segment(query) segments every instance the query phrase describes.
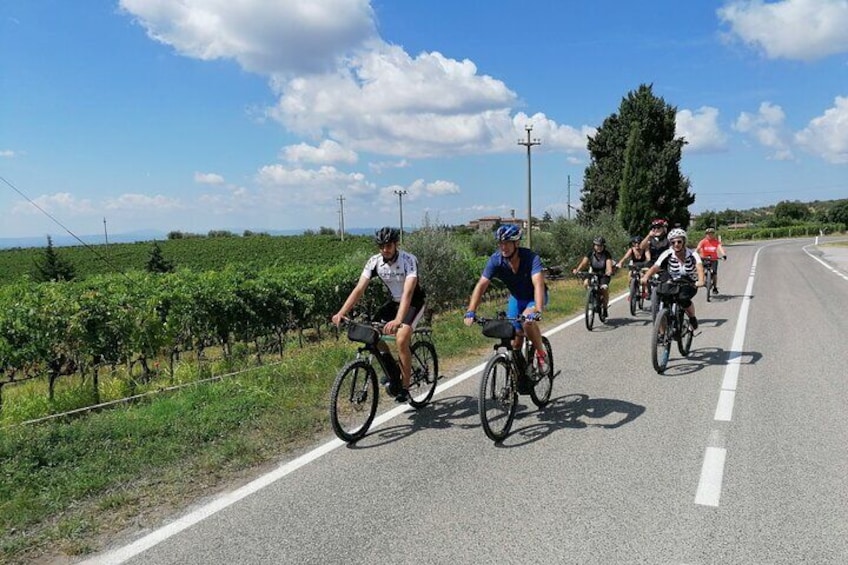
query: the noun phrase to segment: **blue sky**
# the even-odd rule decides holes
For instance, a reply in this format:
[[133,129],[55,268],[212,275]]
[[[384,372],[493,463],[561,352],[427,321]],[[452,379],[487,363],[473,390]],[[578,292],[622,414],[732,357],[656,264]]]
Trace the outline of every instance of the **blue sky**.
[[[848,198],[848,0],[812,0],[689,2],[670,0],[568,2],[564,1],[232,0],[87,0],[4,0],[0,9],[0,175],[77,234],[102,233],[104,217],[113,234],[145,229],[205,232],[211,229],[277,230],[339,226],[339,196],[343,196],[346,227],[398,224],[398,191],[403,191],[404,226],[433,222],[455,225],[483,215],[525,215],[527,174],[525,125],[541,143],[532,150],[533,214],[564,215],[570,176],[572,205],[578,206],[583,173],[588,161],[586,138],[643,82],[678,111],[677,133],[688,140],[681,166],[697,198],[691,211],[743,209],[790,200]],[[62,230],[0,180],[1,237],[41,236]]]

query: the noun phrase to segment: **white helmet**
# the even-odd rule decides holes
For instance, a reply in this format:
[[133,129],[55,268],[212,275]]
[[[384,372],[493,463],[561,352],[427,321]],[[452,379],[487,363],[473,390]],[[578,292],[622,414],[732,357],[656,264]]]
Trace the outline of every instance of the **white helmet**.
[[680,238],[687,240],[687,235],[686,231],[681,228],[673,228],[668,234],[668,240],[672,240]]

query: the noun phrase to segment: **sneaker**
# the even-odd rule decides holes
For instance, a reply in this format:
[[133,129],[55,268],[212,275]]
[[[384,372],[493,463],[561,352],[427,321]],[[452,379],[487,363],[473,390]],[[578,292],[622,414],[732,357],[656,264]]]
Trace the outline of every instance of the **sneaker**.
[[691,316],[690,318],[689,316],[689,322],[691,327],[693,331],[698,329],[698,321],[696,317],[695,316]]
[[603,309],[603,316],[605,319],[608,318],[608,307],[604,306]]
[[401,389],[401,392],[395,396],[395,402],[398,403],[404,403],[409,401],[409,393],[407,389]]
[[713,286],[712,290],[713,294],[719,294],[719,291],[717,287],[715,286]]

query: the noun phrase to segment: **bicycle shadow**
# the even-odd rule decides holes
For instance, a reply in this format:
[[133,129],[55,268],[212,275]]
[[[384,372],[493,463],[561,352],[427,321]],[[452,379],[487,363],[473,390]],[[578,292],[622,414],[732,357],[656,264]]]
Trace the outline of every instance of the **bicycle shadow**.
[[356,442],[349,443],[347,447],[351,449],[368,449],[390,444],[410,436],[418,431],[426,429],[446,429],[452,427],[468,428],[479,427],[479,418],[473,423],[457,423],[479,414],[477,397],[461,396],[438,398],[420,409],[411,408],[397,418],[406,417],[406,421],[372,430]]
[[716,347],[691,349],[689,356],[685,358],[672,356],[666,369],[661,376],[668,377],[680,377],[696,373],[711,366],[719,366],[728,365],[732,362],[737,362],[741,365],[753,365],[760,361],[763,357],[762,353],[754,351],[732,352]]
[[644,317],[639,317],[638,312],[636,317],[626,317],[620,318],[608,317],[605,323],[611,329],[616,329],[620,327],[624,327],[639,326],[644,327],[654,325],[650,317],[650,312],[646,312]]
[[[497,447],[512,448],[527,445],[548,436],[555,431],[563,429],[584,429],[592,427],[614,429],[630,423],[645,412],[645,406],[618,399],[602,398],[593,398],[581,393],[573,393],[554,399],[542,409],[536,409],[531,403],[528,410],[523,410],[516,414],[512,431],[503,442],[496,443]],[[536,420],[524,426],[520,424],[531,419]]]

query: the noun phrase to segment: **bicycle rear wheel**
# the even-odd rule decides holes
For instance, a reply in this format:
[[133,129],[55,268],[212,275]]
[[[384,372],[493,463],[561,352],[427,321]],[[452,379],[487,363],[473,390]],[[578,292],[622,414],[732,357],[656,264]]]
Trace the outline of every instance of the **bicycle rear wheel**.
[[436,389],[438,378],[438,359],[434,345],[428,341],[417,341],[411,345],[412,366],[409,393],[409,404],[415,408],[420,408],[426,405],[431,399]]
[[656,284],[651,285],[650,295],[651,307],[652,321],[656,321],[657,316],[660,307],[659,302],[659,298]]
[[662,374],[666,368],[669,359],[671,344],[671,337],[670,318],[668,310],[662,307],[658,313],[653,328],[651,349],[652,363],[654,368],[657,373]]
[[592,290],[588,291],[585,309],[585,323],[587,330],[592,331],[594,323],[594,319],[596,308],[596,302]]
[[508,434],[516,413],[518,396],[516,384],[513,374],[512,364],[504,355],[496,355],[490,359],[484,370],[480,384],[479,403],[479,410],[482,426],[487,437],[496,442],[502,441]]
[[635,316],[636,314],[638,302],[641,296],[640,289],[639,281],[636,279],[631,277],[630,286],[630,294],[629,305],[631,316]]
[[365,359],[357,359],[347,364],[338,374],[332,386],[329,410],[332,427],[337,436],[344,441],[353,442],[363,437],[367,432],[375,416],[379,399],[377,377],[374,368]]
[[547,372],[541,373],[535,360],[535,350],[531,344],[529,350],[529,354],[532,361],[532,369],[531,374],[532,386],[530,390],[530,397],[534,404],[539,408],[543,408],[550,400],[552,389],[554,370],[554,362],[552,348],[547,337],[542,336],[543,343],[547,358],[548,366]]

